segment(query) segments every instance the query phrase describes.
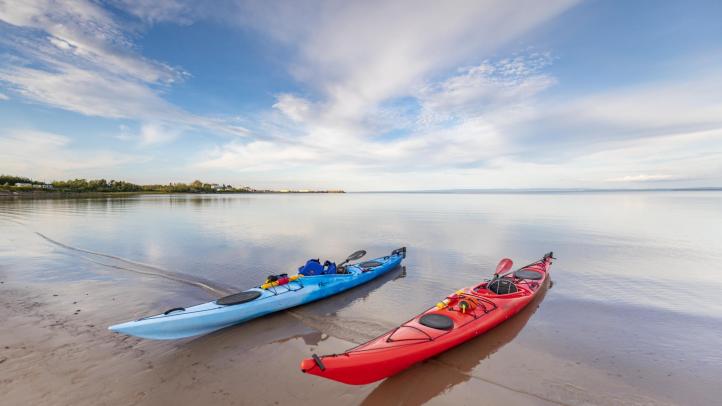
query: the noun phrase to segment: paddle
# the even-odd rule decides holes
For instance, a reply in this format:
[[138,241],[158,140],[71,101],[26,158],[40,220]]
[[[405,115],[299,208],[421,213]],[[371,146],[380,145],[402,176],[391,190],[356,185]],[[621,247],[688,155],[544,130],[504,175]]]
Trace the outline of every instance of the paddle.
[[338,265],[340,267],[351,261],[357,260],[361,258],[366,255],[366,251],[364,250],[359,250],[351,254],[342,262]]
[[512,260],[508,258],[503,258],[499,263],[494,274],[494,278],[496,278],[500,276],[510,270],[513,264]]

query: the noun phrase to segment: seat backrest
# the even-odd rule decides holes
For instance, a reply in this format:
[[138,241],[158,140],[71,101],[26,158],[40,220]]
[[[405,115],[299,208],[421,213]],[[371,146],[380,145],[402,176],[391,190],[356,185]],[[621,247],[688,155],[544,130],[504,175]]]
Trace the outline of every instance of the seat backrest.
[[487,284],[487,289],[495,293],[500,295],[513,293],[517,292],[517,288],[515,284],[511,280],[503,278],[498,278],[493,280]]

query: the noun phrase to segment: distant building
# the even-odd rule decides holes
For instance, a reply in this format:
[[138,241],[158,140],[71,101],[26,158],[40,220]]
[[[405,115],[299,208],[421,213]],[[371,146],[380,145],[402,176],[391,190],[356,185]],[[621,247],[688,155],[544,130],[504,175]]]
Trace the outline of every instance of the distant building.
[[45,189],[50,190],[54,188],[52,184],[36,184],[24,182],[18,182],[13,185],[16,187],[27,187],[35,189]]

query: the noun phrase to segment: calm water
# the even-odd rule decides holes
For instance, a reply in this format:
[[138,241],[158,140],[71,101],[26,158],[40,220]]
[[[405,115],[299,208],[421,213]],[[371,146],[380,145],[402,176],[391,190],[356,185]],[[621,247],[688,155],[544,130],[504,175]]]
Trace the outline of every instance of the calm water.
[[[718,386],[722,370],[722,192],[619,192],[611,193],[487,194],[381,194],[173,196],[157,195],[102,199],[0,200],[0,254],[5,261],[1,270],[16,278],[39,279],[60,283],[86,278],[124,279],[149,277],[113,267],[101,273],[85,272],[79,263],[106,258],[87,253],[93,252],[148,265],[188,280],[202,279],[229,291],[258,285],[269,273],[292,272],[309,257],[338,260],[358,249],[367,249],[370,257],[383,255],[400,246],[409,247],[405,268],[370,286],[300,311],[321,315],[332,321],[322,333],[352,341],[354,331],[362,338],[379,333],[415,315],[457,288],[469,285],[489,275],[501,257],[511,257],[519,266],[537,259],[550,250],[558,258],[552,270],[554,284],[540,305],[540,309],[507,338],[518,346],[530,346],[578,364],[586,364],[650,391],[661,391],[665,399],[683,403],[686,388],[703,401],[721,395]],[[474,358],[468,370],[482,369],[487,355]],[[52,247],[46,256],[23,252],[42,246]],[[695,381],[697,386],[678,388],[681,381]],[[179,297],[171,304],[190,304]],[[65,246],[50,243],[37,232]],[[345,332],[333,330],[351,325]]]

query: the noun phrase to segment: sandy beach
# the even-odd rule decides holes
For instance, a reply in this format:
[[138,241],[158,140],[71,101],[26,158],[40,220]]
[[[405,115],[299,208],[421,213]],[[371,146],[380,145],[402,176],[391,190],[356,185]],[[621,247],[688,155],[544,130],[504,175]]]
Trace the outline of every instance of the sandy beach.
[[[645,394],[621,378],[602,373],[594,368],[570,362],[533,348],[519,348],[494,356],[501,348],[510,343],[542,304],[540,300],[489,334],[380,383],[363,387],[348,386],[300,374],[297,364],[304,355],[322,342],[324,351],[340,351],[355,344],[329,335],[305,324],[303,313],[275,315],[196,339],[167,342],[148,341],[110,333],[104,327],[127,314],[107,302],[137,302],[135,311],[141,315],[146,295],[159,294],[148,280],[121,293],[112,282],[84,282],[62,289],[9,282],[3,282],[2,309],[3,328],[0,334],[2,398],[11,405],[32,404],[63,405],[111,405],[202,404],[210,402],[227,405],[320,404],[360,404],[367,405],[476,404],[481,397],[486,404],[531,405],[623,404],[634,405],[669,404],[652,393]],[[187,289],[163,293],[167,302],[175,294],[189,295]],[[488,360],[482,373],[474,372],[474,368],[484,360]]]
[[[387,404],[417,405],[434,398],[439,403],[473,404],[479,395],[492,404],[575,404],[582,402],[618,404],[618,398],[601,399],[572,384],[561,381],[546,388],[529,388],[519,376],[511,380],[496,380],[494,371],[489,371],[487,376],[474,376],[471,371],[481,359],[485,359],[512,340],[533,314],[539,302],[487,336],[416,367],[400,376],[366,387],[348,386],[300,374],[297,364],[306,352],[323,340],[326,351],[340,351],[354,344],[328,335],[304,324],[303,315],[279,314],[197,339],[174,342],[155,342],[117,335],[105,330],[105,326],[123,317],[123,313],[107,305],[107,298],[116,303],[121,298],[138,303],[136,313],[142,313],[144,296],[157,293],[145,283],[119,293],[115,284],[104,282],[86,282],[75,284],[68,290],[8,282],[4,282],[2,300],[3,329],[0,338],[3,359],[0,379],[3,383],[2,395],[7,404],[142,405],[177,403],[196,404],[211,402],[230,405],[285,404],[292,400],[307,404],[338,404],[339,399],[348,404],[382,405]],[[535,373],[553,369],[559,374],[559,360],[530,351],[505,359],[508,364],[535,363]],[[617,393],[625,386],[609,378],[609,389]],[[652,403],[653,398],[628,399],[630,405]],[[473,384],[457,390],[453,388],[471,380]],[[168,297],[189,291],[164,292]],[[128,298],[128,290],[138,296]],[[569,379],[577,372],[569,370]]]

